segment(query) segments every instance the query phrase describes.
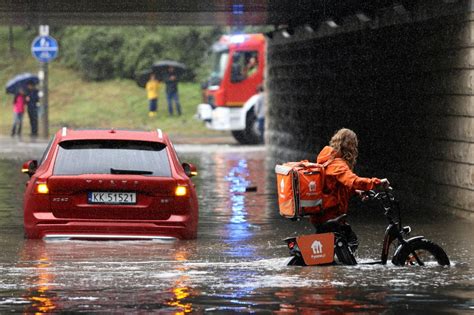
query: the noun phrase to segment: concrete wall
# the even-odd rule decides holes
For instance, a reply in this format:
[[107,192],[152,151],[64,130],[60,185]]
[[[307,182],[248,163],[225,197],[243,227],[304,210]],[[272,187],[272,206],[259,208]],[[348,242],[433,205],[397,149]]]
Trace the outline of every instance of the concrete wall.
[[323,25],[314,33],[299,27],[290,39],[277,34],[268,44],[268,75],[267,86],[268,96],[266,141],[275,162],[307,158],[312,159],[327,142],[335,131],[342,127],[352,128],[359,135],[360,151],[358,173],[389,178],[397,189],[403,191],[402,201],[414,208],[452,212],[462,216],[474,218],[474,20],[466,2],[426,1],[427,7],[418,6],[411,12],[402,13],[389,9],[377,13],[377,18],[370,23],[362,23],[355,17],[345,18],[343,26],[335,29]]

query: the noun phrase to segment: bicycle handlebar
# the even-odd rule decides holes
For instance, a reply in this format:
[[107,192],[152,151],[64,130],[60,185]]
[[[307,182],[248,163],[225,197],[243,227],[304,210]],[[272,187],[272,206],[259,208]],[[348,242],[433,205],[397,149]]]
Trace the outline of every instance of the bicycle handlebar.
[[386,216],[390,223],[394,223],[393,218],[393,210],[398,208],[398,219],[397,224],[401,225],[400,209],[396,200],[392,193],[393,189],[390,185],[378,191],[374,190],[370,190],[362,192],[361,196],[363,201],[372,200],[377,200],[380,204],[380,205],[384,212],[385,217]]
[[372,190],[364,191],[361,195],[362,197],[366,197],[370,200],[376,199],[380,199],[382,196],[387,194],[388,193],[393,191],[393,187],[389,186],[388,187],[380,191]]

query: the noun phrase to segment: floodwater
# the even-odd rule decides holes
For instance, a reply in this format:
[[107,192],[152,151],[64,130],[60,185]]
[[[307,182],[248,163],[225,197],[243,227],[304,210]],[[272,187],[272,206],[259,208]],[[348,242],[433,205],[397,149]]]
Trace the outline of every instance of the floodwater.
[[[22,221],[22,193],[26,178],[19,172],[20,162],[0,159],[0,313],[92,312],[143,313],[153,312],[169,314],[200,313],[269,313],[328,314],[345,312],[358,313],[405,313],[409,314],[458,313],[474,312],[473,231],[471,222],[453,217],[448,217],[441,220],[428,220],[423,216],[406,216],[404,222],[412,226],[414,235],[421,234],[436,241],[445,248],[452,261],[452,267],[429,266],[409,268],[373,265],[309,267],[287,267],[284,262],[289,253],[281,239],[287,236],[312,233],[307,222],[292,222],[279,217],[276,206],[271,163],[266,158],[263,148],[209,147],[178,146],[181,160],[197,163],[199,175],[195,180],[200,201],[199,235],[197,240],[162,243],[153,241],[66,241],[46,242],[38,240],[24,240]],[[350,220],[361,242],[357,257],[361,262],[379,258],[385,223],[383,215],[377,210],[365,208],[357,210]],[[245,192],[246,186],[257,186],[257,192]]]

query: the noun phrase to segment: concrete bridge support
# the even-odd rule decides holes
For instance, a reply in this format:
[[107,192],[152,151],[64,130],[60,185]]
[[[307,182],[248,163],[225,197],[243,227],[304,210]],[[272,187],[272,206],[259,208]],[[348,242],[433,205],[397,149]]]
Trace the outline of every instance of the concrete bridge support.
[[474,218],[474,15],[471,11],[471,4],[464,1],[419,1],[417,6],[408,10],[403,7],[385,9],[377,12],[371,21],[363,22],[355,16],[344,18],[343,24],[335,28],[324,23],[315,31],[303,26],[297,27],[291,37],[285,37],[278,33],[268,43],[268,74],[267,87],[268,95],[266,140],[270,151],[276,162],[305,158],[313,160],[335,131],[342,127],[352,128],[359,135],[360,151],[358,173],[389,178],[397,189],[403,193],[402,200],[415,209],[437,210]]

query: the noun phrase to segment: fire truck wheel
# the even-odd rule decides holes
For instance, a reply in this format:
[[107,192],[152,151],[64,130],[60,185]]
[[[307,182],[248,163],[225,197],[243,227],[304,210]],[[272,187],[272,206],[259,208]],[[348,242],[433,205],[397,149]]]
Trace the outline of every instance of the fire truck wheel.
[[234,138],[241,144],[247,144],[247,141],[245,137],[245,130],[233,130],[231,132]]
[[248,111],[246,119],[246,128],[245,130],[247,142],[249,144],[258,144],[262,143],[262,141],[259,129],[258,130],[258,125],[257,118],[254,112],[253,107],[252,109]]
[[258,144],[262,143],[262,141],[258,127],[257,119],[253,110],[253,109],[248,111],[246,118],[246,125],[244,130],[232,131],[232,134],[237,141],[241,144]]

